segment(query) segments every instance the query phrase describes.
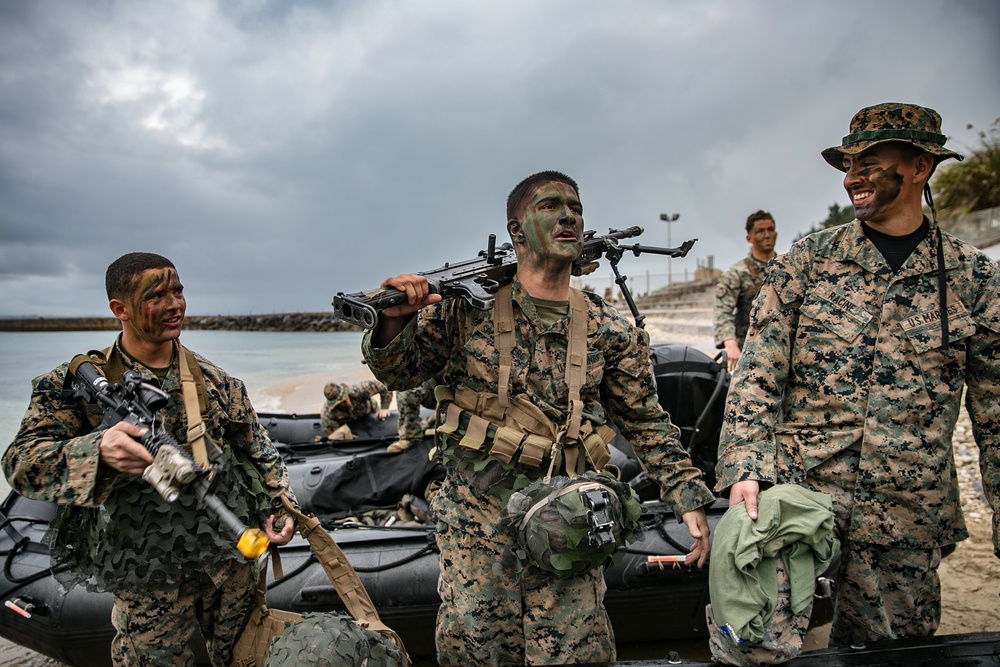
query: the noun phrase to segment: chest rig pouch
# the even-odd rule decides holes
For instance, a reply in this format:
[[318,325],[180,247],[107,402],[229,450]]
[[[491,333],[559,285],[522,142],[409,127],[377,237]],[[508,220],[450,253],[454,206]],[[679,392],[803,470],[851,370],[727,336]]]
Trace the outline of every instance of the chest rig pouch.
[[586,376],[586,310],[583,293],[576,289],[570,288],[570,322],[566,366],[566,379],[569,401],[566,423],[556,424],[524,394],[510,396],[510,381],[512,369],[512,351],[515,344],[514,319],[510,285],[497,292],[494,310],[494,342],[499,354],[498,392],[494,394],[460,387],[456,390],[438,386],[438,434],[447,447],[445,455],[460,458],[485,454],[509,466],[517,464],[536,470],[528,479],[541,477],[542,465],[548,460],[548,476],[564,473],[574,478],[586,471],[588,460],[593,470],[602,471],[610,459],[609,444],[616,434],[608,425],[595,426],[588,420],[582,420],[583,408],[580,391]]

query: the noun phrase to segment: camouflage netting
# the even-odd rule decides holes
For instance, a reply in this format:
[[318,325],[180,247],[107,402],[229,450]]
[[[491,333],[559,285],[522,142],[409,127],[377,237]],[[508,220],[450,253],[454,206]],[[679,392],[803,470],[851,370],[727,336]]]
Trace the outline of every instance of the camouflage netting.
[[[548,483],[540,480],[513,494],[501,516],[501,523],[506,526],[517,526],[517,544],[513,552],[521,566],[531,563],[561,578],[578,576],[602,565],[610,566],[622,557],[624,546],[635,539],[641,531],[639,519],[642,509],[638,497],[628,484],[623,483],[604,473],[589,471],[575,478],[554,477]],[[606,508],[597,512],[586,506],[583,491],[596,482],[598,493],[606,502]],[[610,540],[599,540],[591,519],[610,521]]]
[[[71,572],[59,579],[66,588],[79,583],[105,591],[130,590],[139,585],[174,585],[183,573],[202,568],[207,563],[219,564],[227,560],[245,562],[246,558],[237,550],[235,538],[188,493],[173,503],[167,503],[142,477],[121,475],[114,490],[101,508],[60,506],[47,535],[53,566],[69,565]],[[218,461],[221,470],[212,491],[245,523],[256,526],[258,516],[270,510],[271,499],[259,473],[243,452],[227,448]]]
[[333,612],[321,613],[306,613],[302,615],[302,620],[288,625],[280,636],[273,641],[264,667],[294,667],[300,665],[320,667],[405,667],[410,664],[396,645],[388,639],[373,631],[360,627],[349,615]]

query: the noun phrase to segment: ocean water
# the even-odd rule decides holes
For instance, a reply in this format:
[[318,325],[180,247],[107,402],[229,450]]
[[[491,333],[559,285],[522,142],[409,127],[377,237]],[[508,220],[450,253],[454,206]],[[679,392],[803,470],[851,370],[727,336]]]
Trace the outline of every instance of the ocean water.
[[[258,332],[236,331],[185,331],[182,335],[183,344],[245,382],[250,397],[256,409],[264,412],[281,410],[282,398],[304,385],[318,385],[331,380],[351,382],[371,375],[363,363],[360,348],[362,334],[358,332]],[[90,349],[103,349],[113,342],[115,333],[110,331],[76,331],[72,332],[0,332],[0,451],[4,450],[15,436],[30,398],[32,379]],[[9,488],[0,474],[0,498],[5,497]],[[320,408],[323,398],[316,390],[316,410]]]

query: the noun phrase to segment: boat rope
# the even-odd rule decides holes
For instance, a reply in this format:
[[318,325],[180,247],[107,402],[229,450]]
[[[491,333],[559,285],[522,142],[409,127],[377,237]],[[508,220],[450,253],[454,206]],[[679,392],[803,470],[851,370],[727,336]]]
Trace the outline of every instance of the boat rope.
[[[432,553],[436,552],[436,545],[428,544],[417,551],[395,561],[377,566],[367,567],[352,566],[355,572],[364,573],[375,573],[389,570],[407,564]],[[311,553],[304,562],[282,577],[268,584],[267,588],[269,590],[296,576],[306,570],[313,564],[318,562],[315,554]]]
[[428,544],[418,551],[396,561],[378,566],[368,567],[354,567],[355,571],[365,573],[372,573],[384,571],[410,563],[424,556],[436,552],[435,546]]
[[684,554],[688,552],[687,548],[683,545],[666,530],[665,525],[665,518],[659,517],[658,518],[655,524],[659,534],[668,544],[676,549],[679,553]]

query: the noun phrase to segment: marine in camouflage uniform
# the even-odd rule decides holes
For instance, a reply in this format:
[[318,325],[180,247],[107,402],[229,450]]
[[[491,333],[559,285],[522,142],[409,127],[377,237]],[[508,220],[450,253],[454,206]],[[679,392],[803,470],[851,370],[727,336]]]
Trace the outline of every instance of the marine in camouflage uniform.
[[[942,547],[966,538],[951,441],[963,394],[980,451],[985,492],[994,510],[994,545],[1000,555],[998,532],[1000,489],[1000,273],[995,262],[923,217],[919,196],[938,161],[958,155],[945,149],[937,112],[913,105],[885,104],[860,110],[841,146],[824,151],[825,159],[843,172],[858,220],[805,237],[772,263],[752,313],[751,330],[728,397],[717,469],[719,491],[731,486],[730,503],[745,501],[752,518],[760,484],[795,483],[832,495],[843,560],[837,577],[832,645],[934,634],[940,617],[940,588],[937,573]],[[909,240],[913,251],[892,254]]]
[[[321,415],[322,426],[327,434],[332,436],[339,428],[349,422],[377,412],[381,419],[388,415],[391,393],[384,384],[375,380],[366,380],[352,385],[331,382],[325,385],[324,390],[325,401]],[[381,399],[380,408],[375,409],[372,398],[377,395]]]
[[[94,432],[104,413],[101,406],[83,402],[65,393],[68,363],[33,380],[31,400],[16,437],[3,456],[3,469],[13,490],[29,498],[60,505],[52,527],[51,545],[54,561],[73,566],[73,579],[114,594],[112,621],[117,633],[111,650],[114,664],[195,664],[189,641],[199,627],[214,665],[229,665],[233,646],[255,601],[257,566],[236,550],[234,538],[186,494],[169,504],[139,475],[149,460],[137,460],[130,472],[117,471],[106,457],[116,435],[139,436],[139,427],[124,424]],[[208,411],[203,421],[210,439],[218,446],[216,494],[246,525],[257,526],[270,509],[272,498],[289,489],[287,471],[256,416],[243,383],[199,355],[191,353],[204,379]],[[183,348],[176,341],[185,305],[178,280],[167,259],[135,252],[140,261],[137,270],[158,275],[169,265],[168,287],[156,282],[142,302],[171,300],[153,325],[169,319],[172,333],[141,332],[165,351],[169,366],[142,364],[124,348],[125,333],[116,340],[104,369],[133,370],[157,378],[169,401],[160,412],[165,430],[181,444],[187,441],[187,423],[177,359]],[[276,544],[291,538],[291,525],[283,537],[270,532],[270,518],[265,531]],[[138,308],[130,311],[131,321],[137,320]],[[142,445],[133,440],[131,444],[144,452]]]
[[420,415],[422,406],[432,410],[436,405],[434,390],[438,383],[435,378],[424,382],[419,387],[397,392],[396,399],[398,414],[398,440],[388,446],[387,451],[394,453],[404,451],[413,443],[422,440],[426,429],[425,422]]
[[729,371],[734,368],[744,344],[748,328],[752,304],[763,282],[767,263],[776,254],[774,249],[777,236],[772,215],[761,209],[749,216],[746,223],[747,240],[752,246],[749,254],[720,276],[716,285],[713,313],[715,343],[717,348],[726,350]]
[[[438,658],[441,665],[555,664],[614,661],[614,637],[603,603],[605,588],[601,567],[577,577],[558,579],[531,564],[518,571],[509,558],[517,539],[514,528],[497,526],[508,496],[546,474],[548,459],[537,468],[515,461],[508,464],[486,453],[489,443],[478,451],[457,446],[439,433],[437,440],[447,476],[431,505],[437,516],[437,540],[441,555],[440,606],[436,635]],[[703,564],[708,548],[708,529],[702,508],[715,500],[679,443],[678,430],[659,405],[649,357],[649,338],[600,297],[584,292],[586,328],[586,375],[580,391],[584,419],[598,425],[613,421],[630,440],[650,475],[661,484],[663,497],[696,534],[696,556]],[[523,181],[508,199],[508,228],[518,254],[518,275],[510,287],[515,337],[510,370],[510,396],[525,395],[556,424],[566,423],[569,397],[565,376],[570,319],[565,301],[532,297],[521,280],[535,278],[529,270],[542,258],[562,257],[566,265],[564,291],[569,287],[569,267],[582,247],[582,212],[575,183],[557,172],[543,172]],[[414,317],[384,312],[377,330],[365,335],[362,350],[372,372],[394,387],[414,387],[437,375],[447,387],[490,393],[498,392],[500,358],[494,339],[494,312],[476,309],[460,298],[434,304],[422,277],[406,273],[382,284],[415,293],[410,313],[431,302]]]

